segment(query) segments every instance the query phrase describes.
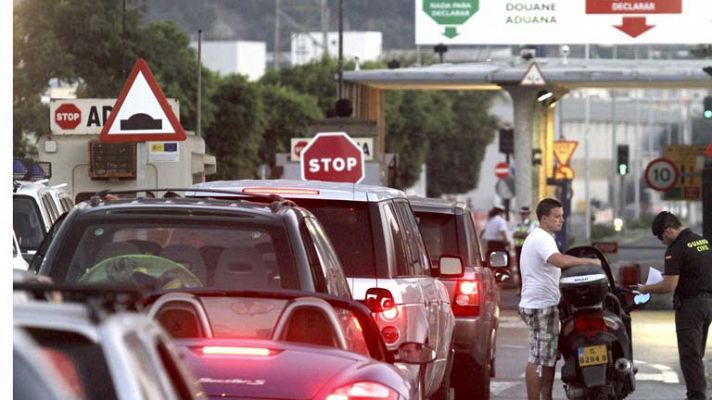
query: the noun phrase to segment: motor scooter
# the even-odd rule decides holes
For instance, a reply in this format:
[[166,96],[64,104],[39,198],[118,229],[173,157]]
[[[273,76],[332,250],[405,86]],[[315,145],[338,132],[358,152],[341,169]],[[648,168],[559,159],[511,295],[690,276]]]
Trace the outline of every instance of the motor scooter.
[[[637,368],[634,363],[633,355],[630,311],[641,307],[650,300],[650,294],[633,293],[630,289],[616,286],[608,261],[600,251],[592,247],[585,246],[571,249],[565,253],[578,257],[595,258],[601,259],[601,266],[593,265],[585,265],[568,268],[563,271],[560,282],[562,297],[560,305],[561,330],[559,340],[559,350],[564,362],[561,372],[561,376],[568,399],[605,400],[623,399],[635,390],[635,375]],[[627,293],[635,294],[632,298]]]

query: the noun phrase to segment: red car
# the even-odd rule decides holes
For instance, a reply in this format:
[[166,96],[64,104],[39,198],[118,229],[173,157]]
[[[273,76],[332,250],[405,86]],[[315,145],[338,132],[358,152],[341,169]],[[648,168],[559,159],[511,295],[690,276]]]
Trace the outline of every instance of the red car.
[[[366,399],[417,399],[417,385],[409,381],[408,374],[394,365],[396,358],[388,351],[367,307],[357,302],[328,295],[298,291],[227,291],[204,289],[183,290],[154,296],[148,313],[165,327],[182,350],[184,359],[198,378],[210,399],[306,399],[329,400]],[[429,347],[415,343],[403,343],[395,356],[400,362],[418,364],[432,362],[436,353]]]

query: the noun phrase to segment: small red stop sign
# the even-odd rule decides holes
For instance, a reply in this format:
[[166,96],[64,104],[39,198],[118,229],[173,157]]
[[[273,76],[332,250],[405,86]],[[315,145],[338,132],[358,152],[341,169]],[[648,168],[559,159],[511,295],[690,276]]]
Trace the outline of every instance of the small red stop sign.
[[361,147],[344,132],[334,132],[332,133],[320,133],[302,150],[301,159],[302,179],[307,180],[359,183],[364,177],[364,157]]
[[63,129],[74,129],[80,124],[81,120],[81,113],[80,109],[73,104],[67,103],[59,106],[55,111],[54,118],[57,125]]

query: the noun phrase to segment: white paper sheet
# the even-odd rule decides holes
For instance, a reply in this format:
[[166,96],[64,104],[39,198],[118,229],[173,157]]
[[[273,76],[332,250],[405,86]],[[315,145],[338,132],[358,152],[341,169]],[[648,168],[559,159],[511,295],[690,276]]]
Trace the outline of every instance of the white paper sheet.
[[647,278],[646,285],[650,285],[658,283],[662,281],[663,277],[662,273],[658,270],[652,267],[649,267],[648,277]]

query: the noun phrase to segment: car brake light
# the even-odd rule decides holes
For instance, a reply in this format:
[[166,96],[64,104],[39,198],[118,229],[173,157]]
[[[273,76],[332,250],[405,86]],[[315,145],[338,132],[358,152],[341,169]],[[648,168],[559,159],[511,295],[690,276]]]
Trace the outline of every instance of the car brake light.
[[387,386],[373,382],[357,382],[334,390],[331,394],[326,397],[326,400],[355,400],[376,399],[397,400],[399,396],[397,392]]
[[382,328],[381,333],[384,340],[386,344],[395,344],[400,338],[400,333],[397,327],[391,326],[389,325]]
[[226,346],[205,346],[201,349],[203,355],[232,355],[255,356],[267,356],[272,355],[278,352],[267,348],[248,347]]
[[458,280],[456,284],[454,302],[452,305],[453,314],[456,316],[475,316],[479,315],[480,309],[481,283],[476,280]]
[[241,192],[248,194],[265,194],[288,195],[319,195],[320,191],[313,189],[286,188],[257,187],[252,187],[250,188],[244,188]]

